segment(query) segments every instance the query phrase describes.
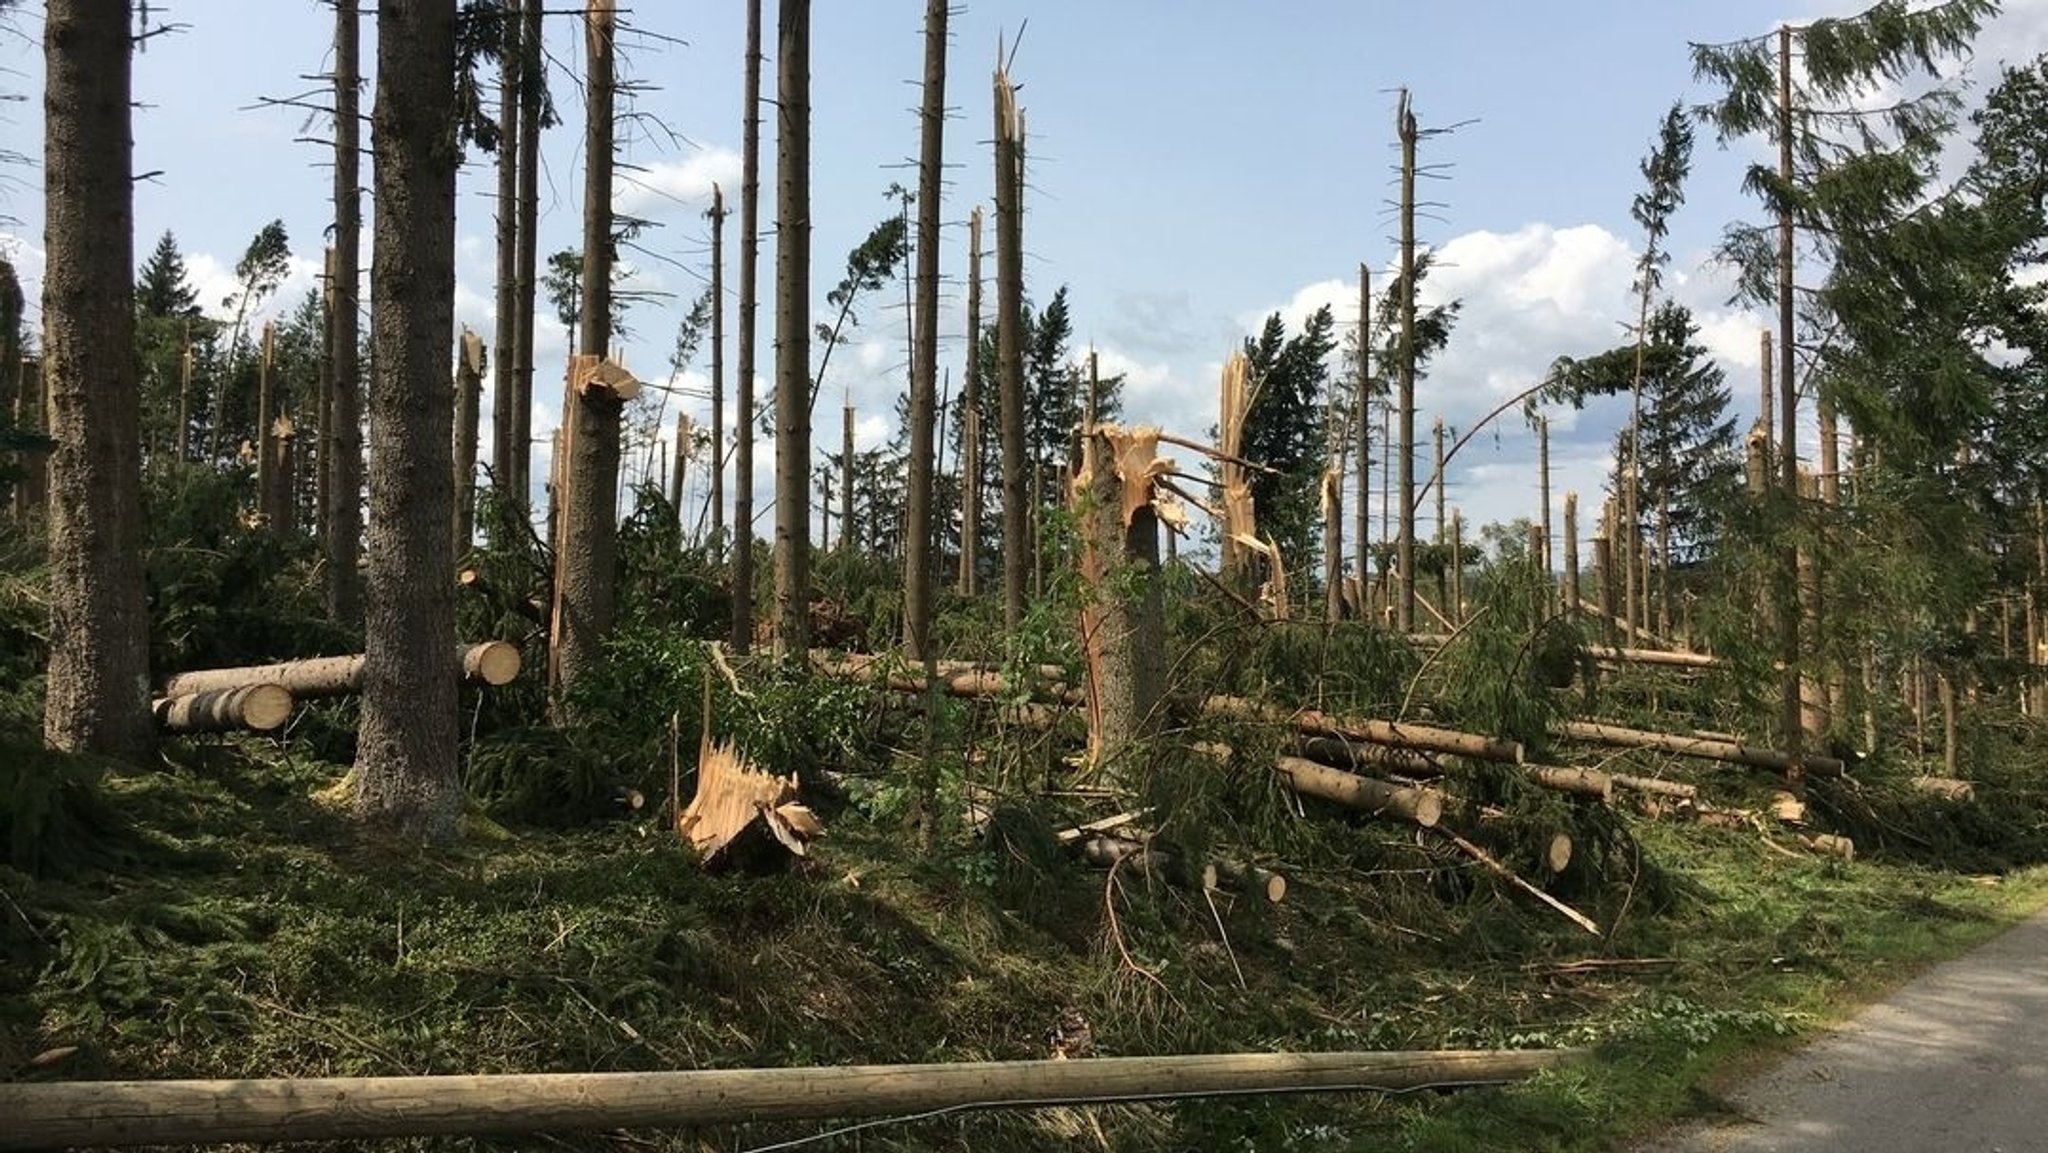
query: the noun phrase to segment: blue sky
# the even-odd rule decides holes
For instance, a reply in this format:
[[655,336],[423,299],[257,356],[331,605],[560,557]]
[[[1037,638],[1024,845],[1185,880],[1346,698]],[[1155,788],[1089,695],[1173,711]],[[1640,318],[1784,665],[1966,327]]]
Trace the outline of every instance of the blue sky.
[[[1619,340],[1638,235],[1626,211],[1658,117],[1674,98],[1693,97],[1686,41],[1730,39],[1862,5],[1822,0],[1502,0],[1405,4],[1303,0],[1283,5],[1193,0],[972,0],[954,16],[948,142],[946,361],[960,363],[966,212],[990,197],[989,83],[998,37],[1025,28],[1014,71],[1031,133],[1026,267],[1034,297],[1068,284],[1079,341],[1130,377],[1131,415],[1196,435],[1213,421],[1216,367],[1240,337],[1276,308],[1294,320],[1327,300],[1349,321],[1357,263],[1392,264],[1393,90],[1408,85],[1424,125],[1470,122],[1425,146],[1424,162],[1446,164],[1421,235],[1442,251],[1435,292],[1465,299],[1465,318],[1420,399],[1422,427],[1436,414],[1460,428],[1537,377],[1556,355],[1591,352]],[[316,0],[171,0],[151,7],[182,30],[153,40],[137,62],[137,167],[162,173],[138,187],[138,258],[164,229],[174,229],[211,307],[228,291],[231,265],[258,226],[281,216],[301,262],[279,301],[291,305],[312,283],[329,214],[323,150],[293,138],[328,134],[323,116],[256,105],[259,97],[301,94],[330,62],[331,12]],[[680,310],[701,291],[708,252],[703,212],[713,179],[737,197],[743,6],[736,1],[638,0],[623,19],[653,36],[622,35],[623,75],[641,84],[614,203],[656,220],[636,280],[671,297],[633,310],[624,354],[642,376],[662,373]],[[819,0],[814,17],[814,286],[818,312],[850,249],[887,210],[886,186],[912,180],[923,5],[907,0]],[[1673,292],[1696,309],[1746,420],[1753,409],[1757,319],[1726,307],[1726,283],[1705,257],[1726,222],[1755,214],[1737,187],[1747,155],[1702,139],[1687,205],[1675,226]],[[818,439],[837,442],[836,398],[851,394],[864,444],[883,440],[903,369],[902,313],[877,301],[827,377]],[[569,123],[546,137],[542,252],[575,245],[580,195],[580,33],[568,17],[549,18],[555,98]],[[1534,513],[1533,445],[1517,419],[1472,444],[1451,470],[1450,496],[1474,525]],[[28,3],[0,36],[0,86],[28,97],[0,107],[0,149],[39,154],[40,11]],[[462,176],[458,320],[490,335],[492,172],[480,156]],[[1554,418],[1556,486],[1595,502],[1619,405]],[[1978,73],[2048,51],[2048,0],[2013,0],[1979,45]],[[0,188],[0,212],[21,222],[0,234],[37,293],[41,263],[39,179]],[[552,429],[559,399],[543,385],[534,425]],[[564,349],[552,326],[540,335],[542,365]],[[773,138],[764,141],[764,187],[772,190]],[[364,20],[365,58],[374,58],[374,20]],[[772,267],[773,237],[763,243],[764,284]],[[763,308],[763,368],[772,335]],[[762,502],[771,452],[761,451]]]

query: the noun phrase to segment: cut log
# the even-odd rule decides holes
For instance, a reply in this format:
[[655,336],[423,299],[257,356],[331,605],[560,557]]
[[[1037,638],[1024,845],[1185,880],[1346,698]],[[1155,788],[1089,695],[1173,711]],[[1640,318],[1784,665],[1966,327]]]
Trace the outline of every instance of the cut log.
[[1532,782],[1549,790],[1596,799],[1604,803],[1612,799],[1613,780],[1610,775],[1600,770],[1568,767],[1536,765],[1526,767],[1525,773]]
[[1292,725],[1304,734],[1391,746],[1414,751],[1434,752],[1520,765],[1524,759],[1524,747],[1518,742],[1404,722],[1340,717],[1310,709],[1290,710],[1237,697],[1213,696],[1201,700],[1198,711],[1213,716]]
[[987,667],[963,662],[938,662],[930,666],[891,655],[851,654],[841,656],[815,651],[810,654],[811,666],[820,674],[834,679],[874,685],[902,693],[919,694],[925,691],[927,671],[936,680],[939,690],[951,696],[975,700],[1011,696],[1016,688],[1025,687],[1034,699],[1063,705],[1084,706],[1087,700],[1085,690],[1064,683],[1064,671],[1050,665],[1032,671],[1044,680],[1027,686],[1013,686],[1003,674]]
[[1819,834],[1799,837],[1800,844],[1817,855],[1833,856],[1845,861],[1853,861],[1855,857],[1855,847],[1852,839],[1844,836],[1828,834]]
[[1698,796],[1698,786],[1692,784],[1658,779],[1624,775],[1612,775],[1612,784],[1617,788],[1653,796],[1688,801],[1696,800]]
[[1337,768],[1355,771],[1368,768],[1383,770],[1395,775],[1417,779],[1432,779],[1443,775],[1443,767],[1426,754],[1408,749],[1331,737],[1303,736],[1297,740],[1296,750],[1299,755]]
[[344,1141],[397,1137],[693,1127],[715,1124],[899,1115],[919,1112],[1319,1090],[1398,1091],[1434,1086],[1491,1084],[1526,1077],[1579,1057],[1577,1049],[1502,1051],[1263,1053],[958,1063],[635,1072],[251,1080],[0,1083],[0,1149],[239,1142]]
[[1562,832],[1556,832],[1551,835],[1546,844],[1543,859],[1545,866],[1552,875],[1562,874],[1570,865],[1575,851],[1575,842],[1569,834]]
[[[175,674],[164,683],[163,696],[176,697],[259,684],[283,686],[296,700],[352,695],[360,690],[364,657],[359,655],[307,659],[269,665],[192,671]],[[492,687],[506,685],[518,675],[521,658],[517,647],[505,641],[489,641],[458,647],[458,661],[466,683]]]
[[[1491,806],[1476,806],[1460,798],[1446,797],[1444,803],[1445,814],[1468,827],[1474,823],[1482,827],[1498,827],[1508,819],[1507,811]],[[1575,842],[1568,832],[1554,831],[1547,838],[1537,834],[1540,839],[1538,856],[1549,873],[1553,875],[1560,874],[1570,865],[1575,849]]]
[[1785,752],[1730,742],[1587,722],[1566,722],[1558,727],[1559,734],[1571,739],[1615,747],[1642,748],[1769,769],[1783,773],[1799,768],[1809,775],[1820,777],[1841,777],[1845,771],[1844,763],[1836,758],[1807,753],[1797,758]]
[[1214,864],[1193,865],[1178,855],[1150,847],[1148,843],[1104,833],[1087,834],[1073,843],[1073,849],[1083,861],[1100,868],[1120,866],[1180,888],[1207,890],[1217,888],[1218,872]]
[[[824,833],[824,825],[797,798],[797,776],[783,777],[755,768],[728,743],[712,743],[707,727],[700,749],[696,793],[676,823],[679,832],[691,841],[707,870],[725,867],[744,855],[749,866],[759,862],[763,853],[773,856],[776,846],[791,856],[806,856],[808,842]],[[736,847],[744,845],[760,851]]]
[[1222,887],[1260,896],[1270,903],[1277,904],[1283,902],[1288,888],[1288,882],[1282,874],[1246,862],[1224,859],[1213,863],[1218,881]]
[[1970,782],[1953,778],[1930,776],[1917,776],[1911,779],[1911,787],[1917,791],[1931,794],[1945,800],[1960,802],[1974,800],[1974,785]]
[[1349,773],[1298,757],[1280,756],[1276,761],[1276,769],[1295,792],[1342,805],[1377,816],[1390,816],[1427,828],[1435,827],[1442,816],[1443,796],[1434,790],[1404,786]]
[[270,732],[281,728],[291,716],[295,701],[290,691],[277,684],[255,684],[164,698],[154,701],[152,707],[159,728],[168,733],[183,734],[237,731]]
[[1781,824],[1794,825],[1804,825],[1806,818],[1806,804],[1791,792],[1779,791],[1772,796],[1771,811],[1773,818]]

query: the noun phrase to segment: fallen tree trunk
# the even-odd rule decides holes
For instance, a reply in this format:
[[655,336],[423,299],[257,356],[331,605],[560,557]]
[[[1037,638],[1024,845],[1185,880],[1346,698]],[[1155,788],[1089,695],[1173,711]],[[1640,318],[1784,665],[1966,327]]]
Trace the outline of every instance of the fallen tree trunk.
[[1614,787],[1634,792],[1684,801],[1697,801],[1699,789],[1695,784],[1625,775],[1613,775],[1611,779]]
[[1227,859],[1214,862],[1214,869],[1221,887],[1261,896],[1269,903],[1277,904],[1283,902],[1288,888],[1288,883],[1284,875],[1253,864]]
[[[293,661],[269,665],[192,671],[175,674],[164,683],[163,696],[177,697],[260,684],[280,685],[297,700],[352,695],[360,690],[364,657],[360,654]],[[459,663],[465,683],[495,687],[507,684],[517,676],[521,660],[518,647],[502,640],[457,647]]]
[[1085,836],[1072,844],[1075,852],[1086,863],[1101,868],[1120,866],[1180,888],[1207,890],[1216,889],[1218,882],[1218,871],[1214,865],[1204,864],[1197,868],[1178,855],[1152,848],[1145,842],[1125,838],[1106,833],[1093,833]]
[[1974,786],[1972,782],[1952,778],[1928,776],[1916,776],[1910,780],[1911,787],[1917,791],[1930,794],[1945,800],[1960,802],[1974,800]]
[[1199,702],[1199,711],[1209,715],[1295,726],[1303,734],[1391,746],[1408,750],[1434,752],[1513,764],[1524,762],[1524,747],[1518,742],[1404,722],[1339,717],[1312,709],[1290,710],[1237,697],[1211,696]]
[[[987,667],[964,662],[941,661],[930,664],[907,661],[893,655],[849,654],[842,656],[813,651],[810,664],[820,674],[834,679],[874,685],[902,693],[919,694],[926,690],[928,674],[947,695],[968,699],[1010,696],[1015,688],[1003,674]],[[1086,691],[1064,683],[1064,671],[1055,666],[1045,666],[1032,670],[1043,681],[1029,686],[1031,697],[1049,702],[1076,707],[1086,705]]]
[[1425,828],[1434,827],[1442,816],[1443,796],[1434,790],[1397,785],[1332,768],[1303,758],[1282,756],[1277,758],[1275,768],[1295,792],[1360,810],[1376,816],[1390,815]]
[[[1554,829],[1546,835],[1540,832],[1534,834],[1540,841],[1536,854],[1551,875],[1562,874],[1569,866],[1575,851],[1575,841],[1569,833]],[[1460,798],[1446,797],[1444,812],[1454,820],[1483,827],[1499,828],[1509,822],[1509,814],[1504,810],[1490,806],[1475,806]]]
[[1566,722],[1559,726],[1558,733],[1571,739],[1615,747],[1643,748],[1785,772],[1800,769],[1813,776],[1841,777],[1845,770],[1843,762],[1837,758],[1808,754],[1796,757],[1781,751],[1713,739],[1647,731],[1590,722]]
[[1554,791],[1596,799],[1604,803],[1612,799],[1613,781],[1610,775],[1600,770],[1569,767],[1536,765],[1525,768],[1528,779],[1541,787]]
[[[1633,664],[1700,669],[1722,668],[1726,662],[1721,658],[1708,654],[1666,649],[1630,647],[1592,644],[1585,647],[1586,654],[1594,659],[1611,663]],[[1453,638],[1446,634],[1414,634],[1409,639],[1421,646],[1441,647]]]
[[282,727],[290,717],[294,706],[293,694],[282,686],[274,684],[254,684],[156,699],[152,706],[158,727],[167,733],[186,734],[238,731],[270,732]]
[[1578,1050],[1224,1054],[944,1064],[847,1066],[620,1073],[189,1081],[0,1083],[0,1150],[65,1146],[340,1140],[443,1135],[479,1135],[897,1115],[934,1111],[1318,1090],[1389,1091],[1496,1083],[1519,1079],[1576,1058]]
[[1426,754],[1408,749],[1340,738],[1303,735],[1297,740],[1296,748],[1298,755],[1341,769],[1356,770],[1370,767],[1417,779],[1432,779],[1443,775],[1443,768]]
[[1577,910],[1531,884],[1478,846],[1456,834],[1446,833],[1446,837],[1464,854],[1493,873],[1557,911],[1589,933],[1598,936],[1600,931],[1596,922]]

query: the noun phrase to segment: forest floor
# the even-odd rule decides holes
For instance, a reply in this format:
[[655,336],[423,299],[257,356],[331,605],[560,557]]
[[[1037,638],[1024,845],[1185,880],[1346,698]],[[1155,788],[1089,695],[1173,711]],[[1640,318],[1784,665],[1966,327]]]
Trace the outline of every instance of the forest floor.
[[[1599,1150],[1661,1125],[1726,1109],[1705,1087],[1736,1064],[1778,1052],[1932,963],[1984,942],[2048,903],[2048,871],[1972,875],[1865,859],[1852,863],[1788,852],[1760,836],[1665,822],[1631,822],[1644,867],[1643,891],[1595,938],[1473,868],[1384,865],[1416,832],[1362,823],[1337,832],[1383,851],[1293,867],[1283,904],[1165,889],[1059,862],[1023,870],[990,850],[907,853],[900,822],[847,805],[800,869],[766,876],[706,876],[650,805],[640,816],[568,830],[504,829],[481,820],[456,848],[412,857],[363,840],[313,799],[340,771],[253,741],[178,745],[159,771],[108,778],[91,813],[93,859],[42,879],[0,868],[0,1077],[74,1079],[573,1071],[1046,1057],[1054,1023],[1085,1019],[1098,1056],[1220,1051],[1588,1045],[1591,1060],[1510,1088],[1390,1097],[1336,1095],[946,1115],[867,1128],[813,1148]],[[432,1148],[755,1149],[816,1137],[832,1127],[816,1124],[430,1143]]]

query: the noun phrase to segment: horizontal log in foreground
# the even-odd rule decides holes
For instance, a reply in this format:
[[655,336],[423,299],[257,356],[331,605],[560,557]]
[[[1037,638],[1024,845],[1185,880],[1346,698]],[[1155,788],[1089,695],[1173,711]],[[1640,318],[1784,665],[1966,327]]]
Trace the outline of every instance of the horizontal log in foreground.
[[1577,1050],[1513,1050],[1227,1054],[1058,1060],[618,1073],[133,1082],[0,1083],[0,1150],[70,1146],[345,1140],[442,1135],[478,1135],[880,1116],[952,1110],[1050,1106],[1198,1096],[1316,1091],[1391,1091],[1501,1083],[1561,1065],[1579,1054]]
[[1842,777],[1846,770],[1841,759],[1806,753],[1797,758],[1780,750],[1756,747],[1728,741],[1633,729],[1618,726],[1584,722],[1566,722],[1557,727],[1558,734],[1570,739],[1614,747],[1641,748],[1768,769],[1783,773],[1798,768],[1815,777]]
[[[284,662],[268,665],[191,671],[175,674],[164,683],[162,696],[172,698],[260,684],[280,685],[298,699],[345,696],[361,691],[364,656],[359,654]],[[519,673],[521,659],[518,647],[502,640],[457,646],[458,663],[464,683],[495,687],[510,683]]]
[[293,694],[281,685],[262,683],[163,698],[153,701],[152,710],[160,729],[171,734],[217,733],[235,731],[270,732],[281,728],[291,716],[294,706]]

